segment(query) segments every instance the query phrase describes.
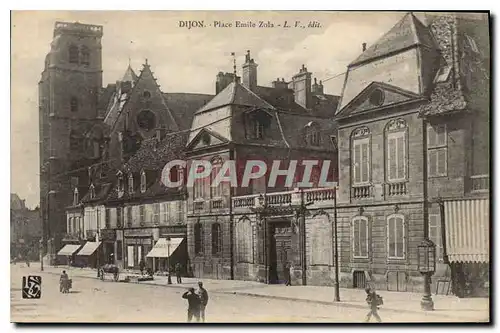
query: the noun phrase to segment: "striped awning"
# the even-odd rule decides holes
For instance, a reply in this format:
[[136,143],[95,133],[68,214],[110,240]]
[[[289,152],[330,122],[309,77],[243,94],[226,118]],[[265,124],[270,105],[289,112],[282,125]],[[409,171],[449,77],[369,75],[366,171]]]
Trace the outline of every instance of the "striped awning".
[[82,248],[77,254],[79,256],[89,256],[93,254],[97,249],[101,243],[102,242],[90,242],[90,241],[86,243],[85,244]]
[[172,255],[182,242],[184,238],[171,238],[170,242],[165,238],[160,238],[153,248],[147,255],[146,257],[161,258],[167,258]]
[[80,247],[80,245],[68,244],[66,244],[57,254],[57,255],[66,256],[72,256]]
[[452,200],[444,202],[445,214],[445,225],[446,251],[450,262],[489,262],[489,230],[490,226],[489,207],[489,199],[465,199],[461,200]]

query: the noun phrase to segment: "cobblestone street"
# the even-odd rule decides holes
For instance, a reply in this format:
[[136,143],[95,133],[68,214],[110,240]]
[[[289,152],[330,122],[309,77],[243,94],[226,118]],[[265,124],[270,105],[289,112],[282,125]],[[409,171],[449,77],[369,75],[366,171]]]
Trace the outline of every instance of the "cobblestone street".
[[[103,281],[88,277],[79,276],[78,271],[70,272],[74,288],[70,294],[61,294],[58,290],[58,276],[54,273],[65,268],[48,268],[41,274],[38,263],[33,263],[29,269],[21,264],[11,265],[11,321],[16,322],[164,322],[185,322],[187,303],[180,297],[185,289],[179,286],[175,288],[156,285],[112,282],[111,279]],[[224,293],[219,289],[216,293],[207,287],[210,294],[210,300],[207,309],[207,322],[339,322],[363,322],[367,309],[304,302]],[[381,308],[380,314],[384,322],[398,322],[485,321],[489,314],[472,309],[464,316],[466,310],[456,312],[456,317],[441,316],[439,310],[432,313],[407,312],[403,313],[388,309]],[[21,294],[22,275],[42,275],[42,297],[38,300],[22,299]]]

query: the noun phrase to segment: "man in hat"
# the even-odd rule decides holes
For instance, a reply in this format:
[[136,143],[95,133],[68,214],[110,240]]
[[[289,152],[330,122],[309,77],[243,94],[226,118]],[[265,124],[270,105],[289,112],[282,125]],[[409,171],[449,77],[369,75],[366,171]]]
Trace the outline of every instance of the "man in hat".
[[199,289],[198,290],[198,294],[200,301],[200,314],[202,322],[205,322],[205,310],[208,303],[208,300],[209,298],[207,290],[203,287],[203,283],[201,282],[202,281],[198,282]]
[[188,301],[188,305],[187,322],[191,322],[193,317],[193,315],[198,323],[200,319],[200,301],[199,296],[195,293],[195,289],[191,287],[182,296],[183,299],[187,299]]

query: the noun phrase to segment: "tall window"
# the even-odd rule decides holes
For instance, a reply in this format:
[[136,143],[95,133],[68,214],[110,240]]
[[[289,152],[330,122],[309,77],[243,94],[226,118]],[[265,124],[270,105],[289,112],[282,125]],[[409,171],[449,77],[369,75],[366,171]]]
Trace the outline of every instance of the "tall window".
[[202,224],[198,221],[194,226],[194,236],[195,254],[203,254],[204,250],[204,234]]
[[73,222],[73,217],[70,217],[68,223],[67,230],[68,228],[68,234],[72,234],[73,232],[72,228]]
[[490,126],[489,119],[482,119],[478,117],[473,120],[472,129],[472,166],[471,175],[476,176],[485,175],[489,175],[490,171],[489,169],[490,157],[490,141],[489,143],[490,129],[489,131]]
[[221,253],[222,251],[222,232],[220,223],[215,223],[213,224],[212,225],[212,253],[213,255],[217,255]]
[[404,216],[400,214],[395,214],[387,217],[387,229],[388,251],[388,257],[392,259],[405,259],[405,223]]
[[140,223],[142,225],[146,224],[145,223],[145,207],[144,205],[140,205],[139,207]]
[[124,190],[124,185],[123,176],[121,172],[119,172],[118,175],[118,190],[121,192],[125,191]]
[[243,218],[238,221],[235,226],[236,242],[236,252],[237,262],[253,263],[253,233],[251,221],[247,218]]
[[141,192],[145,192],[146,190],[146,175],[145,171],[142,171],[141,176],[141,185],[140,183],[141,188]]
[[90,52],[88,47],[84,46],[81,49],[81,64],[86,65],[90,65]]
[[441,261],[443,260],[443,251],[442,240],[440,215],[438,214],[429,214],[429,237],[432,242],[436,245],[436,258]]
[[210,184],[211,198],[220,198],[222,195],[222,182],[220,182],[217,186],[213,186],[215,185],[215,179],[218,173],[220,172],[222,164],[222,159],[219,157],[215,157],[217,158],[212,159],[211,163],[212,165],[211,179]]
[[371,147],[370,130],[366,127],[362,127],[353,131],[352,136],[352,166],[353,184],[364,184],[370,182],[371,164],[371,157],[370,155]]
[[74,206],[78,205],[79,199],[78,187],[77,189],[76,187],[74,191],[73,204]]
[[106,208],[105,211],[105,228],[108,229],[110,228],[111,224],[111,210],[108,208]]
[[[199,179],[195,179],[193,190],[194,199],[204,198],[205,196],[205,184],[208,183],[205,179],[201,179],[197,178]],[[203,172],[204,168],[203,166],[198,166],[198,171],[196,172]]]
[[155,202],[154,207],[153,221],[155,224],[159,224],[160,222],[160,204]]
[[70,102],[70,111],[73,112],[77,112],[78,110],[79,102],[78,104],[78,99],[75,97],[71,97]]
[[427,130],[428,159],[428,173],[430,177],[447,176],[447,132],[445,124],[438,124],[436,125],[428,125]]
[[120,228],[121,228],[123,224],[123,220],[122,207],[117,207],[117,227]]
[[407,126],[405,121],[401,119],[391,120],[387,125],[385,129],[386,151],[386,179],[390,182],[401,181],[406,180],[407,176],[406,168],[407,164],[406,140],[407,134]]
[[314,146],[319,146],[320,144],[320,128],[318,124],[314,122],[311,122],[306,125],[305,131],[306,129],[306,140],[307,144]]
[[369,244],[369,225],[368,218],[363,216],[358,216],[353,219],[352,223],[353,237],[353,258],[368,258],[368,254],[369,252],[368,248]]
[[71,63],[78,64],[79,60],[79,51],[77,46],[73,45],[72,44],[69,48],[69,62]]
[[134,180],[133,175],[134,174],[130,173],[128,179],[128,191],[129,193],[133,193],[134,191]]
[[127,224],[129,228],[130,226],[131,228],[133,219],[132,212],[133,214],[132,207],[132,206],[128,206],[127,209]]

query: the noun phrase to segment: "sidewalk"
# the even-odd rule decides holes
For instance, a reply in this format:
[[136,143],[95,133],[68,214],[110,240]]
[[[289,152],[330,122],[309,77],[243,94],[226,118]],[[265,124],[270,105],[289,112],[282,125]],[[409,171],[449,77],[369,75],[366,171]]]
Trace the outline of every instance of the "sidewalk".
[[[268,285],[252,281],[230,280],[219,280],[203,279],[204,286],[210,293],[217,293],[297,301],[335,306],[355,308],[367,308],[364,290],[343,288],[340,289],[340,297],[341,301],[337,303],[333,302],[334,292],[333,286],[298,286]],[[423,312],[420,307],[421,294],[403,292],[377,291],[384,299],[384,304],[381,308],[381,311],[420,313],[426,316],[439,316],[464,319],[470,321],[489,321],[489,299],[483,298],[473,298],[461,299],[454,296],[432,295],[435,305],[435,311],[429,312]],[[176,284],[176,277],[172,277],[172,285],[167,285],[167,276],[155,276],[153,281],[133,282],[143,284],[185,289],[189,287],[196,287],[199,279],[195,278],[182,278],[182,284]],[[97,279],[96,269],[78,268],[69,268],[62,266],[60,267],[45,267],[45,272],[51,274],[59,274],[65,268],[70,277],[92,278]],[[125,271],[120,274],[122,279],[127,275],[141,275],[130,271]],[[110,274],[105,279],[113,279]]]

